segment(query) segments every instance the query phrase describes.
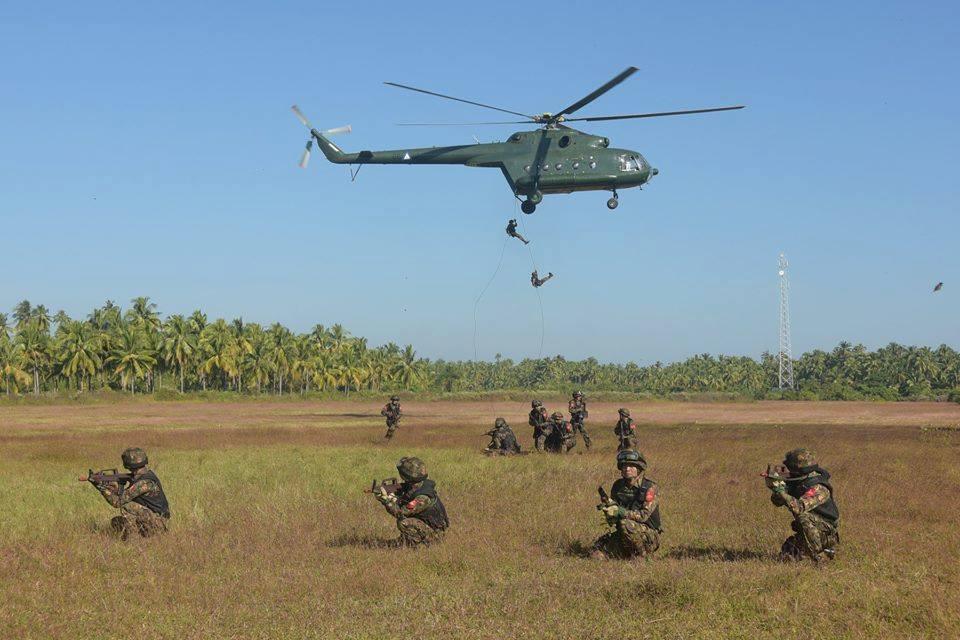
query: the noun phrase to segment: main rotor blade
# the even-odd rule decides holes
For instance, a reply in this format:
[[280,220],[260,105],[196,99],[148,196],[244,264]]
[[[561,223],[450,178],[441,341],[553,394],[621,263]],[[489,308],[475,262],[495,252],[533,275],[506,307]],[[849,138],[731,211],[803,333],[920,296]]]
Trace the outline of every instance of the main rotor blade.
[[300,120],[303,125],[309,129],[313,127],[311,125],[302,112],[299,110],[298,106],[294,104],[291,108],[297,118]]
[[745,105],[703,109],[652,113],[624,115],[606,116],[571,118],[565,118],[563,122],[580,121],[602,121],[626,119],[645,118],[679,115],[713,112],[737,110],[745,108]]
[[622,82],[638,70],[636,67],[631,66],[597,89],[580,100],[554,115],[559,116],[573,113],[594,100]]
[[481,107],[495,110],[527,118],[530,120],[534,120],[533,116],[481,103],[458,98],[421,89],[392,82],[384,82],[384,84],[413,91],[444,98],[469,104]]
[[499,122],[483,122],[461,123],[395,123],[395,126],[462,126],[485,125],[529,124],[530,124],[530,121],[501,121]]

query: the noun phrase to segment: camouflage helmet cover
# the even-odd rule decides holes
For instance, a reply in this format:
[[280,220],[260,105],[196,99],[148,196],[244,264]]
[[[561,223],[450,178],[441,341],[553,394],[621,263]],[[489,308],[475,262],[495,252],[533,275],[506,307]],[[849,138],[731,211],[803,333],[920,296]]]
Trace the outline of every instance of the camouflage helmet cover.
[[619,415],[626,417],[630,417],[630,410],[626,408],[620,408],[618,411]]
[[501,417],[498,417],[495,421],[495,427],[498,428],[506,427],[507,423],[505,419]]
[[562,412],[557,411],[552,414],[551,418],[555,421],[562,421],[564,416]]
[[583,397],[583,395],[582,391],[578,390],[573,393],[573,397]]
[[644,471],[647,467],[647,463],[643,455],[639,451],[627,449],[620,451],[617,455],[617,468],[622,469],[626,466],[636,466],[640,471]]
[[807,468],[816,466],[818,464],[814,453],[806,448],[798,448],[787,452],[782,463],[790,470],[796,472]]
[[400,397],[397,395],[393,395],[390,397],[390,401],[393,402],[398,402],[400,401]]
[[133,448],[128,448],[122,452],[121,457],[123,467],[129,470],[135,470],[146,466],[148,462],[148,458],[144,449],[137,447],[131,447]]
[[538,400],[533,400],[531,403],[531,407],[534,408],[542,407],[543,405],[542,401]]
[[411,482],[418,482],[424,480],[427,476],[426,466],[422,460],[416,457],[403,457],[397,464],[397,468],[399,473],[404,480]]

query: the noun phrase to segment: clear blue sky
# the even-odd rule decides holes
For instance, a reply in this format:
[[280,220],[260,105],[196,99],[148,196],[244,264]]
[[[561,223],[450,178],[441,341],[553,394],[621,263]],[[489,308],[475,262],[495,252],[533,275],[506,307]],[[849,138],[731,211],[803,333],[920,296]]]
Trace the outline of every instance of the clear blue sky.
[[[132,296],[149,295],[166,315],[202,308],[211,316],[282,323],[298,331],[337,322],[374,343],[411,342],[423,356],[472,358],[474,300],[495,269],[508,217],[521,217],[539,267],[558,276],[541,290],[546,316],[544,354],[647,363],[705,352],[753,355],[777,348],[777,254],[783,250],[791,261],[794,351],[798,352],[851,340],[877,347],[892,341],[914,344],[960,344],[960,265],[958,259],[960,5],[955,2],[753,3],[485,3],[166,2],[162,3],[5,3],[0,13],[0,221],[4,275],[0,281],[0,308],[7,311],[23,298],[80,316],[109,298],[126,306]],[[288,108],[296,101],[321,129],[351,123],[355,133],[336,140],[347,150],[439,145],[504,139],[512,127],[403,128],[395,121],[485,121],[496,113],[386,87],[387,79],[526,112],[557,111],[632,64],[642,71],[580,113],[597,115],[746,104],[739,112],[581,126],[645,155],[661,172],[647,189],[623,191],[616,212],[606,210],[604,192],[548,196],[533,216],[523,216],[498,170],[462,167],[366,167],[352,185],[345,167],[327,164],[318,153],[306,172],[295,165],[307,136]],[[536,292],[529,286],[530,256],[515,240],[508,245],[501,271],[479,306],[479,356],[537,356],[542,332]]]

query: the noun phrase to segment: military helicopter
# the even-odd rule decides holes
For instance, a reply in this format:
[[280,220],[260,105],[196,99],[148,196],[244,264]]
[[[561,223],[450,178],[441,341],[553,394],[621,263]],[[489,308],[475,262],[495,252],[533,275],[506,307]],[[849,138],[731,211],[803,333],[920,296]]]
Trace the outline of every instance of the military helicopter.
[[[500,168],[517,200],[523,197],[521,210],[531,215],[546,194],[571,193],[577,191],[612,191],[612,196],[606,203],[611,211],[618,206],[618,189],[643,186],[659,173],[640,153],[629,149],[611,148],[609,138],[575,130],[564,123],[580,121],[590,122],[671,116],[743,109],[744,105],[667,112],[585,117],[569,117],[627,79],[639,69],[631,66],[589,94],[558,112],[532,115],[391,82],[386,85],[524,117],[521,121],[464,123],[452,124],[475,125],[538,124],[540,129],[513,133],[505,142],[376,151],[345,152],[328,139],[328,135],[351,132],[350,125],[320,132],[314,128],[296,105],[291,107],[296,116],[311,132],[299,165],[306,169],[314,141],[331,163],[356,165],[373,164],[459,164],[467,166]],[[444,126],[452,123],[402,123],[403,126]]]

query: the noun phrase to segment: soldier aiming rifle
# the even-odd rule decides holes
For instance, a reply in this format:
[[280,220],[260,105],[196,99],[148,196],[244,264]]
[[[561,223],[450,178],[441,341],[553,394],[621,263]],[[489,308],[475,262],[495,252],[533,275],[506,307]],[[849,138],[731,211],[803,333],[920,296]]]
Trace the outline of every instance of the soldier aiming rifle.
[[118,473],[116,469],[97,471],[90,470],[86,476],[81,476],[79,480],[91,483],[111,506],[120,510],[120,514],[111,519],[111,529],[124,540],[135,534],[145,537],[167,531],[167,523],[170,517],[170,511],[168,502],[159,479],[155,473],[147,468],[148,460],[146,452],[140,448],[128,448],[122,452],[121,458],[123,466],[130,473]]

